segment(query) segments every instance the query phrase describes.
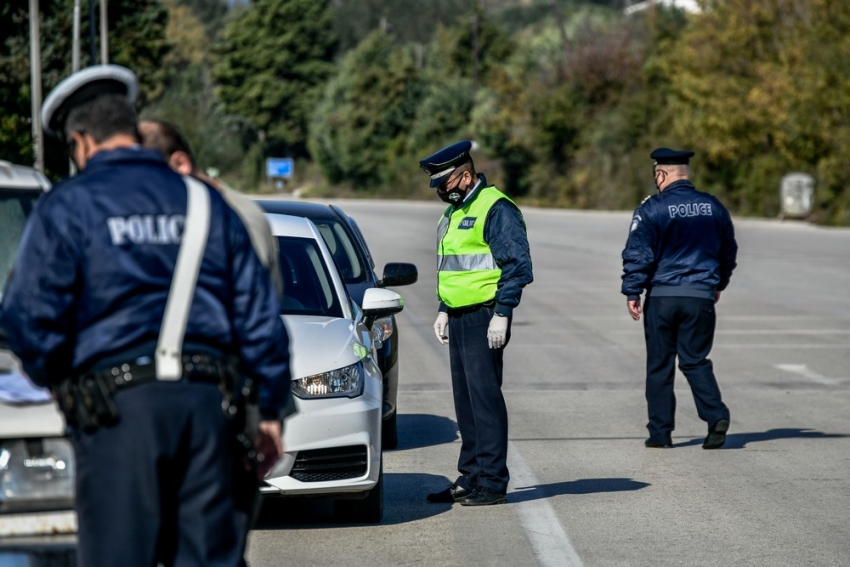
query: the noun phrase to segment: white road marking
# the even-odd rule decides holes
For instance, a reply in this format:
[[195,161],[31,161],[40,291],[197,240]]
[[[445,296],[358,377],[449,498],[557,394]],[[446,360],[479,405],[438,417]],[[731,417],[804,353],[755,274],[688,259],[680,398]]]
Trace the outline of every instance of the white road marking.
[[777,364],[774,368],[799,375],[815,382],[827,385],[835,385],[842,382],[839,380],[825,377],[811,370],[804,364]]
[[713,344],[714,349],[720,348],[745,350],[752,349],[769,349],[792,350],[819,349],[837,349],[846,350],[850,349],[850,344],[810,344],[790,343],[786,344],[766,343],[758,343],[754,344]]
[[[533,548],[537,564],[541,567],[581,567],[582,563],[547,499],[543,498],[536,498],[528,501],[516,503],[518,513],[526,534]],[[508,464],[512,481],[516,486],[537,487],[541,484],[523,459],[514,444],[509,441],[508,448]]]
[[838,329],[787,329],[783,330],[765,329],[756,329],[752,330],[717,330],[715,335],[846,335],[850,334],[850,330]]

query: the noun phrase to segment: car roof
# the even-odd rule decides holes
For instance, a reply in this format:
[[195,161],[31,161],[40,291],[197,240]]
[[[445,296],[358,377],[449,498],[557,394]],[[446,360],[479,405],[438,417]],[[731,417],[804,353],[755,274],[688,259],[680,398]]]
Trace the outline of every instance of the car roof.
[[298,201],[276,200],[258,200],[257,203],[263,210],[269,213],[298,216],[319,220],[339,220],[339,216],[330,205],[310,202]]
[[50,183],[44,175],[33,168],[25,166],[13,164],[7,161],[0,160],[0,189],[28,190],[47,191],[50,187]]
[[266,217],[274,236],[286,236],[317,239],[321,239],[321,237],[312,221],[305,217],[276,213],[266,213]]

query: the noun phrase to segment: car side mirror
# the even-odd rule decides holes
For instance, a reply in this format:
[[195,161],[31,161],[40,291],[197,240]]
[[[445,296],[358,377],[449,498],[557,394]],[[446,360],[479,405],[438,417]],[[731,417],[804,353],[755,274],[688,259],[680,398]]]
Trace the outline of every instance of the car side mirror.
[[390,290],[378,288],[370,288],[365,291],[361,307],[364,315],[366,327],[370,329],[375,319],[397,313],[403,310],[404,302],[402,296],[397,293]]
[[376,284],[380,287],[393,287],[414,284],[418,279],[418,271],[416,266],[411,263],[395,262],[385,264],[382,280]]

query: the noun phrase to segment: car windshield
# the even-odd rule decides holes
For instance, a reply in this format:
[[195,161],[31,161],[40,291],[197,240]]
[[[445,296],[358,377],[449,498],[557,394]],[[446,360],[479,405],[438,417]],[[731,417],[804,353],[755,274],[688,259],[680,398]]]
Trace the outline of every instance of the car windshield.
[[0,191],[0,299],[17,256],[17,252],[26,219],[31,212],[40,194],[34,191],[19,191],[4,189]]
[[292,237],[278,237],[280,256],[280,267],[284,289],[281,313],[285,315],[313,315],[342,318],[343,314],[340,300],[336,292],[329,272],[316,241],[311,239]]
[[364,261],[353,243],[349,234],[342,225],[342,223],[334,220],[322,219],[311,219],[317,227],[334,259],[341,277],[346,284],[359,283],[366,281],[367,276]]

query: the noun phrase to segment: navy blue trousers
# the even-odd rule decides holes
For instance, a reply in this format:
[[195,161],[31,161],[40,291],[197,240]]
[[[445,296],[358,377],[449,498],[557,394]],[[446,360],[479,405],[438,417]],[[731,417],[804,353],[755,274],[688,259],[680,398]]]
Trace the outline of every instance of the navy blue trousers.
[[671,434],[675,427],[676,398],[674,392],[675,362],[678,354],[679,367],[690,385],[699,417],[712,428],[720,419],[730,419],[729,410],[722,400],[720,391],[714,374],[712,362],[707,358],[712,348],[716,322],[716,316],[713,300],[687,297],[650,297],[646,299],[644,310],[644,324],[647,354],[646,398],[648,405],[648,427],[650,438],[659,443],[671,444]]
[[119,391],[114,398],[121,418],[115,426],[100,428],[90,434],[78,432],[73,436],[77,462],[78,563],[82,567],[154,567],[159,563],[168,566],[237,566],[240,562],[239,544],[234,520],[232,475],[233,471],[231,436],[221,408],[222,398],[217,386],[203,383],[155,382]]
[[509,479],[507,466],[508,422],[507,410],[501,389],[503,372],[503,349],[490,349],[488,345],[487,330],[493,314],[493,308],[481,307],[468,312],[449,312],[449,338],[451,370],[456,417],[462,442],[458,465],[461,476],[456,482],[468,490],[480,485],[501,492],[506,492]]

